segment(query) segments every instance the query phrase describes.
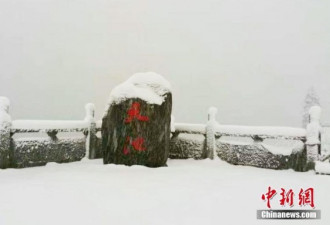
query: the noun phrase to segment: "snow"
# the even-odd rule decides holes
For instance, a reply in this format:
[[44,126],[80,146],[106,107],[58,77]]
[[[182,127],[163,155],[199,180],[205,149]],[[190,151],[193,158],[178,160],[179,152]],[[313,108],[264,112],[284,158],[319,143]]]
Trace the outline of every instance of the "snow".
[[206,125],[204,124],[196,124],[180,123],[175,123],[175,130],[179,132],[182,131],[180,132],[194,133],[198,133],[205,134]]
[[[284,143],[277,140],[274,142],[266,141],[258,143],[262,146],[268,151],[275,155],[281,155],[288,156],[297,151],[299,151],[303,150],[304,146],[303,142],[297,141],[293,141],[290,143]],[[228,137],[224,136],[226,137],[221,137],[219,141],[222,143],[234,145],[253,145],[255,144],[251,138],[243,139],[245,138],[235,137]]]
[[[275,155],[281,155],[288,156],[295,152],[303,150],[304,146],[304,143],[300,141],[284,140],[270,139],[268,139],[264,141],[259,143],[263,147],[270,152]],[[253,139],[246,137],[238,137],[224,136],[217,139],[218,144],[219,143],[234,145],[239,145],[246,146],[250,145],[250,146],[255,144],[253,140]],[[178,136],[180,140],[190,141],[192,143],[196,142],[199,143],[203,143],[205,139],[205,136],[200,134],[192,133],[180,133],[179,136]]]
[[[276,136],[299,137],[306,137],[306,129],[299,128],[285,127],[281,127],[259,126],[247,126],[229,125],[225,125],[219,124],[215,122],[215,132],[220,134],[238,136],[243,135],[241,136],[248,135],[257,135]],[[198,133],[205,134],[205,130],[206,126],[205,124],[197,124],[179,123],[175,123],[175,130],[183,132],[194,133]]]
[[[48,145],[52,143],[54,141],[51,141],[49,137],[18,137],[20,138],[15,138],[15,146],[16,148],[20,148],[26,146],[32,146],[32,151],[34,148],[38,149],[39,147],[39,145]],[[80,143],[85,141],[85,138],[81,137],[64,137],[66,138],[62,138],[58,141],[63,142],[68,142],[72,144],[75,143]],[[34,144],[34,146],[31,145],[32,141]]]
[[321,138],[321,154],[324,155],[330,154],[330,127],[324,127],[323,125],[322,129]]
[[250,141],[243,140],[239,140],[223,139],[221,137],[220,141],[221,143],[233,145],[253,145],[253,141],[252,140]]
[[226,125],[219,125],[216,127],[216,131],[220,133],[238,135],[257,135],[278,136],[298,137],[302,137],[306,136],[306,130],[304,129],[299,128],[283,127],[278,127],[256,126],[248,126]]
[[314,106],[310,108],[309,113],[311,121],[312,122],[319,122],[321,117],[321,114],[322,110],[320,106]]
[[12,129],[17,130],[19,129],[24,130],[40,130],[40,131],[44,130],[63,129],[81,129],[88,128],[89,124],[89,122],[88,121],[78,120],[14,120],[12,123]]
[[[292,148],[285,146],[277,146],[265,144],[264,143],[260,145],[262,145],[262,146],[273,154],[276,155],[283,155],[287,156],[291,155],[294,149],[297,149],[294,147],[290,147]],[[302,150],[301,147],[300,149]]]
[[189,141],[193,143],[194,142],[203,143],[203,142],[205,139],[204,135],[197,134],[181,133],[180,133],[178,137],[181,139],[179,140],[182,140]]
[[172,114],[171,116],[171,121],[170,125],[171,129],[171,132],[175,132],[175,118]]
[[216,146],[215,133],[215,129],[218,124],[216,120],[217,108],[215,107],[210,107],[208,111],[208,120],[206,124],[206,145],[208,149],[207,154],[207,158],[213,159],[216,154]]
[[96,128],[101,128],[102,126],[102,120],[97,120],[96,123]]
[[208,111],[208,114],[210,118],[209,117],[209,121],[216,121],[216,118],[215,118],[218,111],[216,107],[210,107]]
[[317,161],[315,164],[315,171],[318,173],[322,174],[326,174],[330,175],[330,163],[328,162],[323,162]]
[[114,88],[111,92],[108,104],[118,104],[123,101],[130,98],[138,98],[143,100],[151,104],[155,104],[160,105],[164,102],[166,93],[171,92],[171,87],[169,82],[165,80],[162,76],[153,72],[147,72],[145,73],[137,73],[130,77],[128,80]]
[[[312,135],[311,135],[307,137],[307,141],[306,144],[309,145],[316,145],[320,144],[320,140],[318,136]],[[310,132],[318,133],[316,132],[318,131],[320,127],[316,125],[315,126],[311,126],[311,124],[309,124],[308,127]]]
[[11,116],[8,114],[10,103],[9,99],[5,97],[1,97],[0,95],[0,128],[1,130],[6,129],[11,125]]
[[[73,224],[86,225],[94,224],[103,225],[115,224],[126,225],[198,225],[203,224],[208,225],[265,224],[265,221],[257,221],[256,216],[256,209],[266,209],[266,202],[261,200],[261,195],[265,193],[269,185],[279,193],[271,201],[272,209],[290,209],[292,208],[279,206],[281,188],[292,189],[295,193],[295,204],[292,209],[311,209],[309,206],[301,207],[297,205],[299,189],[313,187],[315,192],[315,209],[323,211],[321,220],[312,220],[314,225],[325,225],[330,223],[329,211],[330,203],[328,198],[330,182],[329,176],[316,175],[313,171],[300,173],[289,170],[280,171],[240,166],[233,166],[219,160],[168,160],[168,167],[153,169],[140,166],[129,167],[114,165],[103,165],[101,160],[85,160],[81,162],[62,164],[51,163],[44,167],[40,167],[25,169],[11,169],[1,170],[0,177],[1,184],[0,189],[0,224],[9,225],[45,225]],[[273,221],[267,221],[267,224],[310,224],[310,221],[295,220],[285,221]]]
[[306,96],[305,99],[304,106],[303,111],[304,109],[302,125],[304,127],[306,127],[309,122],[310,114],[310,109],[314,106],[320,106],[320,101],[318,96],[314,88],[312,86],[308,91]]
[[319,106],[314,106],[310,109],[309,114],[310,112],[310,122],[307,126],[307,140],[306,144],[309,145],[315,145],[320,144],[320,137],[319,139],[321,132],[321,127],[320,123],[321,109]]
[[9,108],[10,104],[10,102],[8,98],[6,97],[0,96],[0,111],[4,111],[8,113]]
[[92,122],[96,119],[94,119],[95,109],[95,105],[93,103],[89,103],[85,105],[86,115],[84,120],[87,122]]

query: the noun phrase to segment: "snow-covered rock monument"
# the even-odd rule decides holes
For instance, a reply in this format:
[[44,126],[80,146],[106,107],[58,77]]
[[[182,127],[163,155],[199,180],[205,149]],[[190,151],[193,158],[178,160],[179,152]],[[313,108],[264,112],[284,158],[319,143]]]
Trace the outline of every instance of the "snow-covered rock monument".
[[171,114],[172,106],[172,97],[170,85],[163,77],[155,73],[150,72],[146,73],[139,73],[135,74],[126,81],[112,90],[107,108],[102,123],[102,147],[104,163],[109,165],[109,163],[130,165],[143,165],[151,167],[156,167],[165,166],[169,152]]

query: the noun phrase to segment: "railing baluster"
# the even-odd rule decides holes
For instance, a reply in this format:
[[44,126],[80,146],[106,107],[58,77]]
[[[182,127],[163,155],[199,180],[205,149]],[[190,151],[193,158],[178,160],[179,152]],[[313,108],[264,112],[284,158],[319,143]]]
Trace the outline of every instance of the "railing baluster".
[[90,103],[87,103],[85,107],[86,112],[85,121],[89,123],[88,128],[88,130],[86,138],[86,153],[85,157],[91,159],[95,159],[96,157],[96,140],[97,142],[96,131],[95,112],[95,108],[94,104]]
[[216,116],[217,110],[215,107],[211,107],[208,111],[208,121],[206,125],[206,157],[211,159],[215,159],[214,158],[216,154],[215,132],[215,128],[217,123],[215,118]]

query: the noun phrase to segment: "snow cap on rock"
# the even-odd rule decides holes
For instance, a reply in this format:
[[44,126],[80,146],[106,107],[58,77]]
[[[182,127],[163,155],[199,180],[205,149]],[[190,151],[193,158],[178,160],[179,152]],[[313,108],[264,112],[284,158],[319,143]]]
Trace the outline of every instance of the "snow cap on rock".
[[132,76],[126,81],[113,89],[110,94],[109,105],[114,104],[118,104],[123,101],[130,98],[139,98],[145,101],[150,104],[155,104],[160,105],[164,102],[165,94],[171,92],[171,87],[169,82],[165,80],[162,76],[156,73],[152,72],[147,72],[145,73],[137,73]]

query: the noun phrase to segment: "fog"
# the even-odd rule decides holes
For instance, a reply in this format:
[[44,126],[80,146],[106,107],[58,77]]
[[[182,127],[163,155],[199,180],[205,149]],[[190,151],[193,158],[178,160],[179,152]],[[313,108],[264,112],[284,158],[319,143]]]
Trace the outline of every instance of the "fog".
[[84,104],[90,102],[95,103],[97,119],[101,119],[110,91],[114,87],[136,72],[153,71],[162,75],[172,83],[174,100],[173,113],[177,122],[186,122],[197,123],[206,121],[208,107],[215,106],[219,109],[217,120],[223,124],[297,126],[301,126],[303,102],[308,88],[313,86],[320,97],[323,110],[323,121],[330,123],[330,2],[326,0],[191,0],[187,1],[161,0],[21,0],[0,0],[0,95],[8,97],[11,101],[10,113],[14,119],[80,119],[84,117]]

